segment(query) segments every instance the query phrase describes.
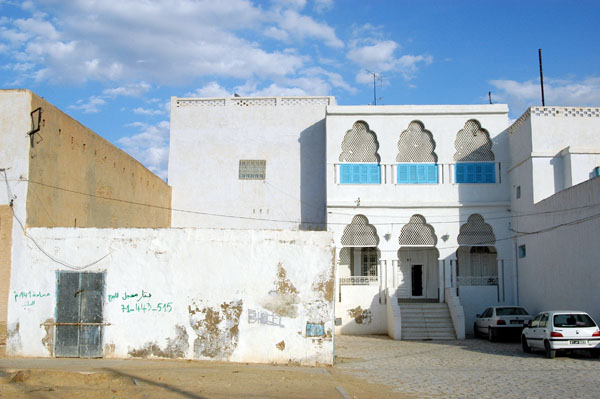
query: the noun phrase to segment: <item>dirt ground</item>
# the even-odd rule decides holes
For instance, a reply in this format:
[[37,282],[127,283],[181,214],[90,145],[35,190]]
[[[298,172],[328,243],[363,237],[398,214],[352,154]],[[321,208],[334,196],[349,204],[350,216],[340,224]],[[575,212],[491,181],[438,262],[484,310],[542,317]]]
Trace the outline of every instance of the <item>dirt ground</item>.
[[345,374],[334,367],[303,367],[174,360],[45,359],[1,358],[0,363],[0,398],[63,399],[83,399],[94,398],[123,399],[216,398],[343,398],[407,398],[393,391],[388,386],[371,384],[357,377]]

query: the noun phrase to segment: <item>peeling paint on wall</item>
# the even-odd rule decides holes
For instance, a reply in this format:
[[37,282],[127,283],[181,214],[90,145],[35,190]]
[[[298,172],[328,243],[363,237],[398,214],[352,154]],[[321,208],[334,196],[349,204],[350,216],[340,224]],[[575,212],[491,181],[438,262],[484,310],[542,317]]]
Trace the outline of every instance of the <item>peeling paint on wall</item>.
[[370,324],[372,320],[372,316],[371,311],[367,309],[363,310],[360,306],[356,307],[356,308],[348,310],[348,314],[352,317],[353,317],[356,324],[359,324],[366,325]]
[[334,284],[335,282],[333,274],[333,267],[328,273],[324,273],[318,276],[312,286],[313,290],[320,293],[323,297],[324,300],[330,302],[334,300]]
[[277,273],[275,283],[275,290],[269,291],[269,297],[262,302],[263,307],[283,317],[287,317],[296,318],[298,310],[297,304],[301,302],[300,301],[297,289],[287,277],[287,274],[285,269],[280,262],[277,267]]
[[49,318],[45,320],[43,325],[45,329],[45,335],[43,339],[42,338],[42,343],[49,353],[49,356],[52,357],[53,355],[54,332],[54,318]]
[[280,351],[283,351],[285,348],[285,341],[283,340],[281,341],[275,345]]
[[189,348],[189,344],[188,339],[189,337],[185,327],[180,325],[176,325],[176,334],[174,338],[167,338],[167,347],[163,350],[156,342],[150,342],[144,345],[142,348],[129,350],[128,354],[133,357],[145,358],[152,357],[175,358],[184,358],[186,355]]
[[20,323],[18,322],[8,327],[7,332],[7,339],[6,350],[8,354],[19,353],[21,352],[22,348],[20,333]]
[[226,359],[233,353],[237,346],[239,338],[239,323],[243,308],[243,300],[237,300],[223,303],[219,306],[213,307],[207,306],[206,301],[202,300],[193,301],[188,307],[190,325],[198,337],[194,341],[194,358]]
[[104,349],[104,357],[110,357],[114,356],[115,350],[115,344],[113,343],[106,343]]

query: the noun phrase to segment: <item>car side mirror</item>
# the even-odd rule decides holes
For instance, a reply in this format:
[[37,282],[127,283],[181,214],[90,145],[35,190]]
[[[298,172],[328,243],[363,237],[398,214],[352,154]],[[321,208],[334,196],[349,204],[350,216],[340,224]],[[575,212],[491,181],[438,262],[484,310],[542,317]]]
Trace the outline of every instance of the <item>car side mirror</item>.
[[531,319],[530,321],[529,319],[525,325],[525,327],[531,327],[532,323]]
[[480,314],[476,314],[476,318],[480,318],[482,316]]

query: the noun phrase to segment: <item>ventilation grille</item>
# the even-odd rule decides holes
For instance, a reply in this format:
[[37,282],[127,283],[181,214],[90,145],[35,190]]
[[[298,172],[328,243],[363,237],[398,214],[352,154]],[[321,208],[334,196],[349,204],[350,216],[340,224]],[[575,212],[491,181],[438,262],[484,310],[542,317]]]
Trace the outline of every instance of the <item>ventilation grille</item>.
[[194,107],[198,106],[202,107],[206,107],[225,106],[225,99],[195,99],[191,100],[176,100],[176,107]]
[[261,106],[276,106],[276,98],[251,98],[237,99],[235,98],[231,100],[233,105],[244,107]]
[[370,225],[367,218],[363,215],[356,215],[352,220],[351,224],[347,225],[344,230],[341,240],[342,245],[353,247],[376,247],[379,242],[379,238],[377,234],[376,229],[373,225]]
[[424,125],[418,121],[414,121],[409,124],[407,129],[401,133],[398,143],[398,149],[399,151],[396,160],[398,162],[437,162],[437,156],[434,151],[435,147],[435,142],[432,133],[424,128]]
[[407,224],[402,228],[399,240],[399,244],[402,246],[435,246],[437,243],[437,239],[432,226],[426,223],[426,219],[421,215],[413,215]]
[[348,130],[345,135],[342,144],[342,152],[339,158],[339,162],[375,162],[379,163],[380,158],[377,152],[379,145],[375,133],[369,130],[368,126],[365,122],[359,121],[354,124],[351,130]]
[[285,106],[294,105],[325,105],[325,106],[330,104],[330,98],[302,98],[304,97],[295,98],[291,98],[281,98],[280,104]]
[[474,120],[470,120],[465,123],[464,128],[459,131],[456,138],[455,145],[456,152],[454,156],[454,161],[494,161],[494,155],[491,149],[492,145],[488,132],[482,128],[478,121]]
[[464,246],[472,246],[490,244],[494,244],[496,240],[492,227],[484,221],[484,218],[478,214],[473,214],[468,218],[467,222],[460,227],[460,232],[457,240],[459,245]]

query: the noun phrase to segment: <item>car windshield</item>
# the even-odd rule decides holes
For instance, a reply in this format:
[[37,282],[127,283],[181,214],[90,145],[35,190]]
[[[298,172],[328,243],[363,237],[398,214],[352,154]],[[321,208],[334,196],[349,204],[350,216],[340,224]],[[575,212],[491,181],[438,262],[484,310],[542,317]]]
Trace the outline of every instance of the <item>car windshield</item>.
[[499,316],[504,316],[523,315],[528,315],[528,314],[525,310],[525,309],[518,307],[509,307],[507,308],[496,308],[496,315]]
[[558,314],[554,316],[554,327],[595,327],[596,325],[592,319],[586,314]]

